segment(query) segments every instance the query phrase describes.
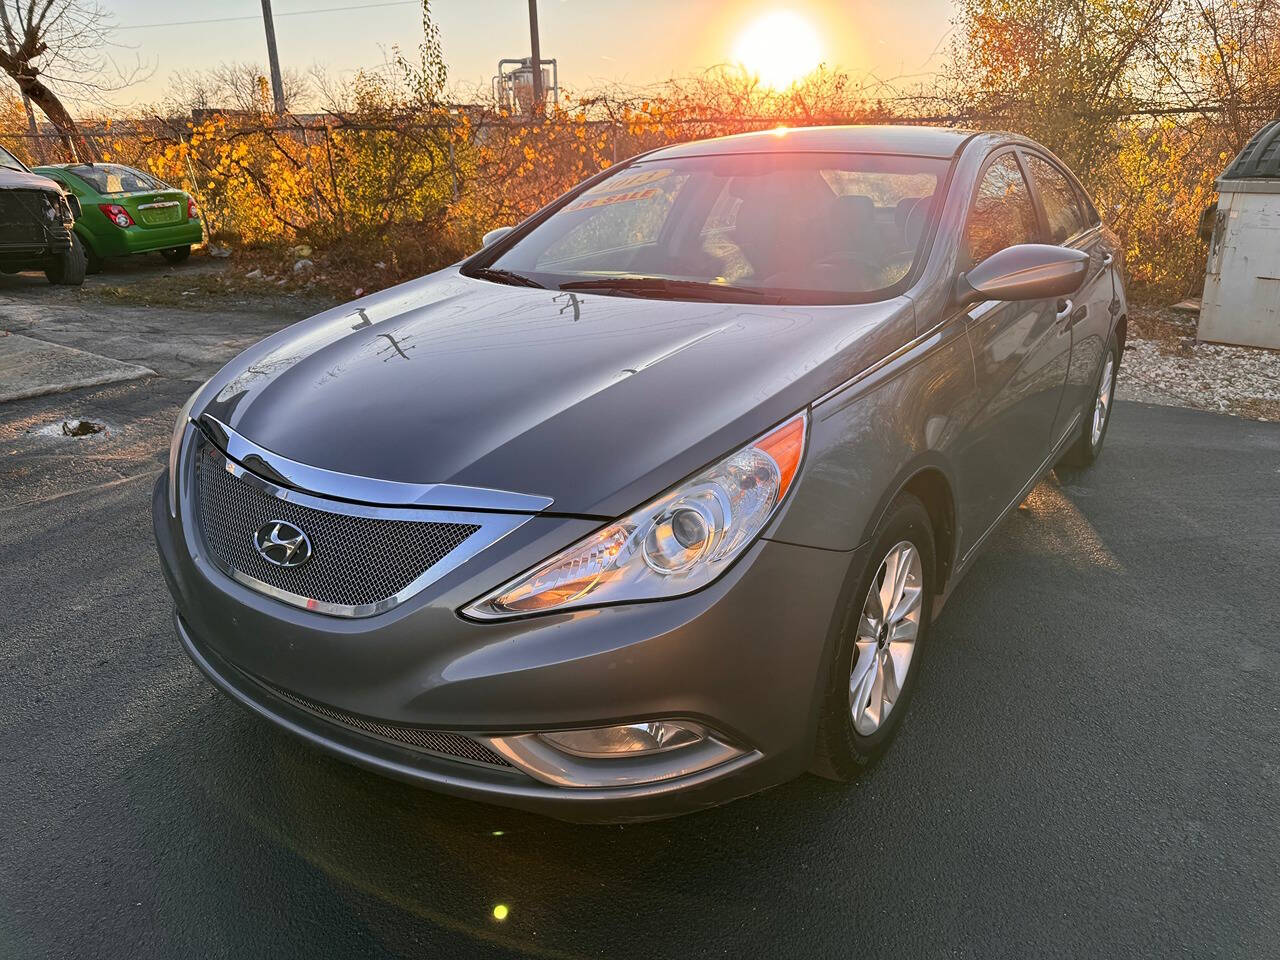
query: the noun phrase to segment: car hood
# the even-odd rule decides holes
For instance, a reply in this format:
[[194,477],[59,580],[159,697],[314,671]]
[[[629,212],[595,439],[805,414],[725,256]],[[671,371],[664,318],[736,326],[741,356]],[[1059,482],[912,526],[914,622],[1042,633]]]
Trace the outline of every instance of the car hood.
[[6,167],[0,167],[0,189],[43,190],[61,195],[62,191],[58,184],[49,178],[25,171],[19,171]]
[[281,457],[332,471],[407,483],[448,483],[551,497],[550,513],[616,517],[749,440],[883,356],[913,319],[909,299],[854,306],[769,306],[679,302],[569,293],[501,285],[469,278],[450,269],[348,304],[286,328],[242,354],[211,380],[193,407]]

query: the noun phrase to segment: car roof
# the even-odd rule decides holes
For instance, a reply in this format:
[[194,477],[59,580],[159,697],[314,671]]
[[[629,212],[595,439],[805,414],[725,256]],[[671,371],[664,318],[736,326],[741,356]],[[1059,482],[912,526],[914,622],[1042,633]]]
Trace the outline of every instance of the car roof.
[[658,150],[645,156],[646,160],[742,153],[807,152],[893,154],[946,158],[954,157],[973,135],[972,131],[949,128],[899,125],[851,125],[796,128],[779,127],[775,129],[690,142]]

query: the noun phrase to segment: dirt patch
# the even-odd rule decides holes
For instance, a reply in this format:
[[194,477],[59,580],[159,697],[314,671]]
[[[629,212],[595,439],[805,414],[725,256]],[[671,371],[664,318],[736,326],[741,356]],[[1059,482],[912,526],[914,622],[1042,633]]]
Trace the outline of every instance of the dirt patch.
[[94,304],[169,307],[201,311],[221,307],[254,309],[267,305],[278,306],[283,314],[296,317],[316,313],[340,301],[325,284],[325,274],[315,269],[276,274],[276,262],[281,255],[269,254],[265,270],[259,256],[240,252],[222,260],[198,251],[186,262],[171,266],[158,256],[146,255],[108,260],[100,273],[89,276],[82,287],[61,287],[50,285],[41,274],[29,273],[0,277],[0,298],[14,294],[27,303],[87,307]]

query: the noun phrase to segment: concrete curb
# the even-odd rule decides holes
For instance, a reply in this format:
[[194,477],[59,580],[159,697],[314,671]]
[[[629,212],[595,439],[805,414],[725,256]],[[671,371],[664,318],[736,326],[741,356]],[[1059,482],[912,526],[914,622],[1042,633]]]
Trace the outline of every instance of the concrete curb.
[[82,388],[132,380],[157,375],[150,368],[113,359],[85,351],[11,333],[0,334],[0,403]]

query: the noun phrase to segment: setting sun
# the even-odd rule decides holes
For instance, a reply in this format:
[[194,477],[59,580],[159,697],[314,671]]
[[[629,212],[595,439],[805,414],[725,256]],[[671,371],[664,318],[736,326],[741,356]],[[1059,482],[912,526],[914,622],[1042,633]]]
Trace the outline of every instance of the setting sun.
[[763,83],[773,88],[784,88],[793,84],[818,67],[821,61],[822,51],[818,33],[810,23],[802,17],[790,11],[775,11],[761,17],[745,28],[739,37],[734,52],[734,59]]

